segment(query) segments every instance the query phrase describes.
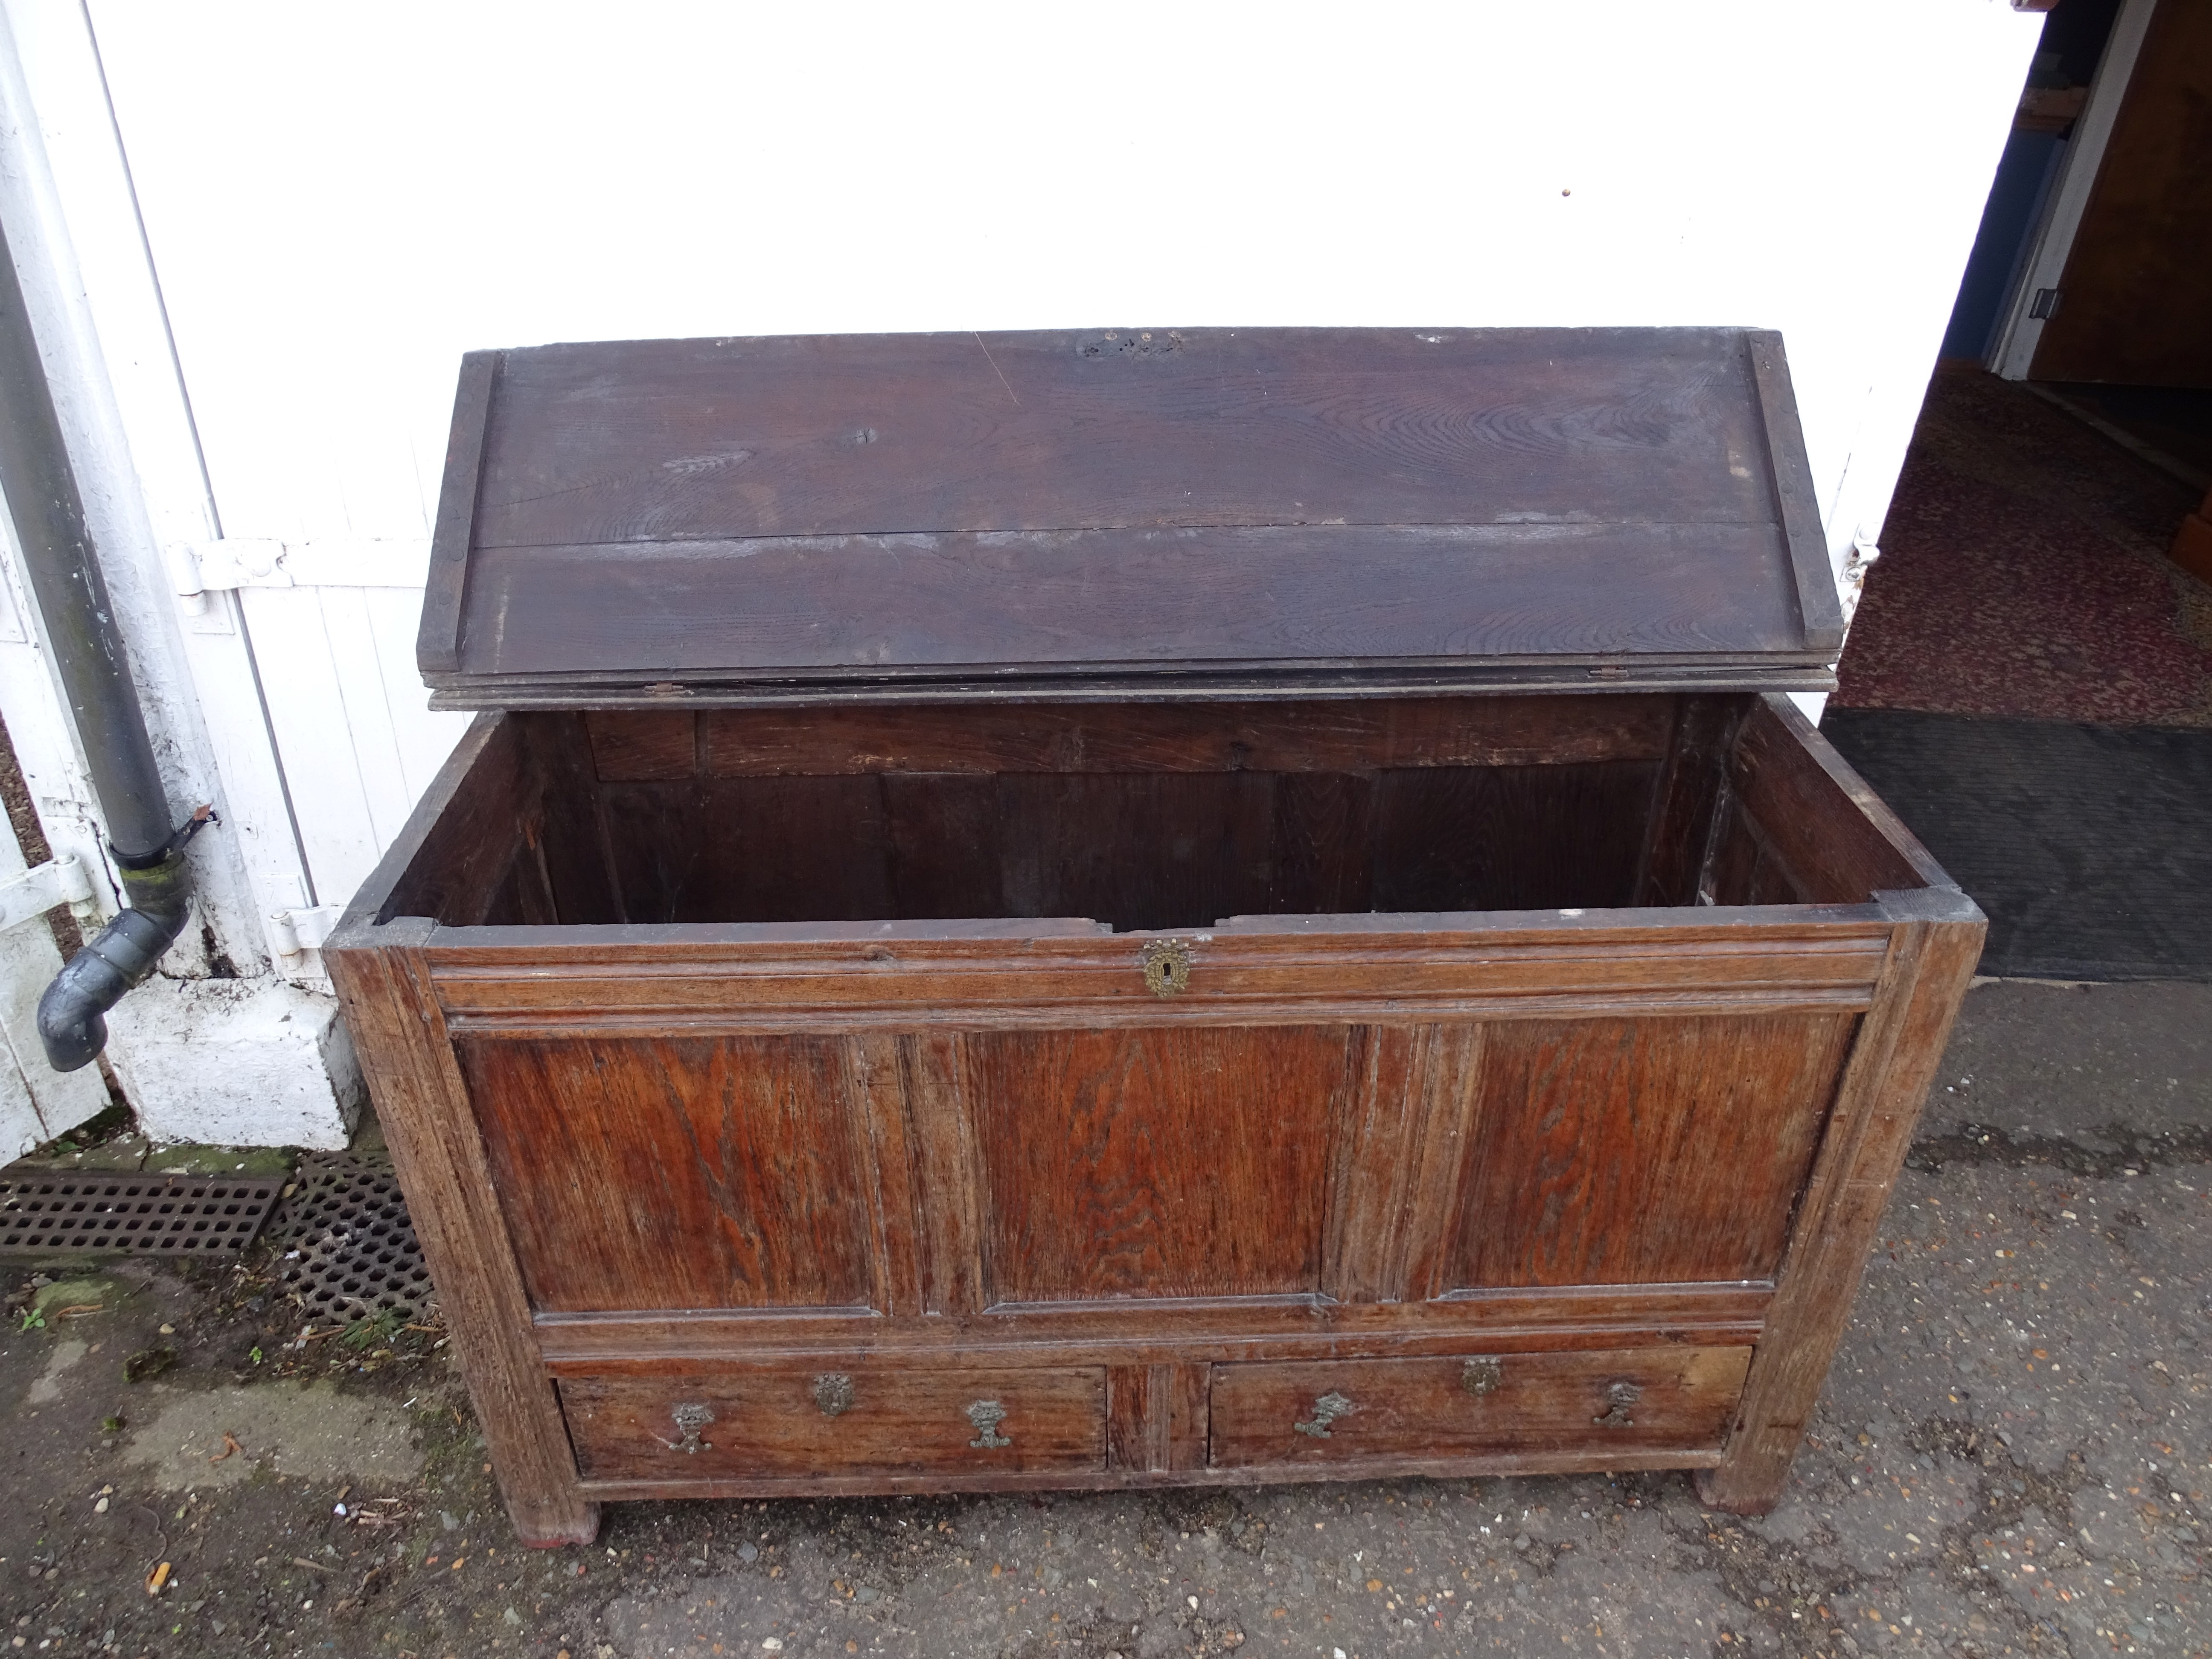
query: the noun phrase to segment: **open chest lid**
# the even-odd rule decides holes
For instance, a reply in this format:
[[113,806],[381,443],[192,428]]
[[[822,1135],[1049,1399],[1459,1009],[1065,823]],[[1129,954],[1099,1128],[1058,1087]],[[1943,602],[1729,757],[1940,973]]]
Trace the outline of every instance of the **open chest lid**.
[[571,344],[471,354],[464,360],[417,654],[435,707],[465,708],[1030,698],[1235,697],[1468,690],[1828,688],[1843,629],[1779,335],[1737,328],[1462,330],[1266,329],[830,336]]

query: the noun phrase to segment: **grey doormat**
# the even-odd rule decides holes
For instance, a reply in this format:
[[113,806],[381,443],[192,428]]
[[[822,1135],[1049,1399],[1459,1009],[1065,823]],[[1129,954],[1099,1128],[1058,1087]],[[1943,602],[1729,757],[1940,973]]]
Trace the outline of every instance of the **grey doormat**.
[[1820,728],[1990,917],[1981,973],[1992,975],[2082,980],[2212,979],[2212,732],[2087,725],[1887,710],[1830,708]]

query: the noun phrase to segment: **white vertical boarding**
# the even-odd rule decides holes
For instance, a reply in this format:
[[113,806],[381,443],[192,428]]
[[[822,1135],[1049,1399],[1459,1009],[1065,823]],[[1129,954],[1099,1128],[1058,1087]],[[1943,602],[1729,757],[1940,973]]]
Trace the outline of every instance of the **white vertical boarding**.
[[[35,1024],[39,998],[63,964],[58,946],[42,917],[34,917],[12,927],[0,927],[0,1162],[9,1161],[99,1114],[108,1103],[105,1083],[95,1066],[58,1074],[46,1065]],[[0,822],[0,882],[21,874],[28,866],[12,827]]]
[[373,868],[377,846],[366,786],[355,752],[362,737],[349,724],[349,704],[325,635],[318,591],[311,588],[243,591],[238,595],[267,695],[269,720],[283,770],[316,903],[343,902],[349,874]]
[[368,621],[374,635],[386,706],[400,759],[406,801],[410,805],[425,792],[474,717],[468,713],[431,710],[416,659],[416,645],[422,601],[421,588],[379,587],[362,592]]
[[[173,1139],[341,1146],[357,1110],[358,1085],[331,997],[305,993],[270,970],[266,916],[271,904],[303,902],[306,884],[234,598],[180,617],[162,551],[169,544],[220,533],[103,72],[83,7],[60,0],[0,0],[0,199],[78,483],[173,807],[215,802],[224,822],[192,846],[197,916],[155,975],[111,1012],[108,1060],[147,1132]],[[0,697],[47,842],[94,873],[96,902],[112,909],[114,895],[72,725],[60,706],[35,616],[17,592],[16,639],[0,643]],[[85,1072],[66,1087],[96,1088],[98,1073]]]
[[[170,593],[161,550],[168,541],[212,534],[214,514],[100,64],[81,6],[0,0],[0,104],[5,104],[9,224],[93,536],[173,805],[216,802],[223,828],[198,838],[191,853],[202,920],[228,960],[249,975],[262,966],[261,892],[296,890],[300,869],[242,645],[221,610],[184,627]],[[54,702],[59,734],[49,733],[46,716],[9,707],[17,744],[48,742],[76,769],[74,734]],[[200,927],[192,927],[164,960],[167,971],[206,972]],[[60,853],[77,827],[46,819],[45,797],[39,803],[48,839]],[[96,871],[105,858],[95,831],[76,850]]]
[[327,907],[346,903],[402,829],[417,796],[467,726],[467,715],[432,713],[413,662],[414,618],[422,604],[420,588],[319,584],[248,588],[239,594],[269,699],[269,713],[318,904]]
[[[217,542],[175,550],[181,581],[242,583],[233,592],[209,592],[205,599],[234,602],[266,691],[267,721],[291,796],[292,815],[316,906],[325,910],[345,904],[401,830],[415,802],[468,724],[466,715],[432,712],[412,656],[428,547],[416,540],[350,539],[308,543]],[[287,961],[295,975],[312,965]]]
[[[54,852],[78,858],[85,870],[100,870],[100,840],[43,651],[27,624],[12,522],[0,522],[0,709],[5,710],[21,774]],[[58,946],[43,920],[0,929],[0,1161],[10,1160],[105,1110],[109,1098],[97,1068],[57,1074],[45,1062],[34,1023],[37,1001],[63,963]],[[27,866],[12,826],[0,823],[0,881],[19,875]],[[94,927],[110,907],[91,902],[76,908],[81,921]]]

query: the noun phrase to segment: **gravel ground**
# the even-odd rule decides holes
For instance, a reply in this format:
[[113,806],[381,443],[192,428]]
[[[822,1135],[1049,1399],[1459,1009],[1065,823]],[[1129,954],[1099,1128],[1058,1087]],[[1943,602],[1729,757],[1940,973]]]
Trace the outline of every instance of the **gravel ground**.
[[[2212,1253],[2204,1221],[2212,1160],[2212,986],[2002,984],[1974,989],[1785,1503],[1759,1522],[1709,1515],[1679,1475],[1401,1482],[1127,1495],[615,1506],[592,1549],[536,1553],[515,1547],[438,1330],[386,1330],[362,1347],[295,1346],[298,1315],[269,1284],[269,1251],[239,1268],[111,1268],[90,1313],[48,1297],[46,1323],[0,1334],[7,1502],[0,1506],[0,1654],[482,1656],[1073,1655],[1585,1653],[1610,1655],[2212,1653],[2203,1575],[2212,1500],[2205,1339],[2212,1325]],[[124,1361],[168,1347],[176,1358],[161,1374],[126,1383]]]

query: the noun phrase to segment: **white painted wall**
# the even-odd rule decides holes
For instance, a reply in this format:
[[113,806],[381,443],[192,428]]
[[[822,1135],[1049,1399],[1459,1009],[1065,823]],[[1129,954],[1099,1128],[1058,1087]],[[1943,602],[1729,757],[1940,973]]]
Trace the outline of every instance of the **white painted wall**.
[[427,534],[455,363],[465,348],[593,337],[1103,325],[1728,323],[1784,331],[1825,504],[1848,515],[1880,517],[1933,359],[2041,20],[1997,0],[1719,0],[1656,8],[1642,0],[1502,5],[896,5],[396,3],[374,9],[94,0],[92,12],[228,534],[281,537]]
[[[1833,553],[1885,512],[2041,21],[1999,0],[1715,0],[1660,8],[1642,0],[1432,5],[840,5],[401,0],[366,10],[270,0],[89,0],[90,16],[223,534],[307,543],[427,537],[457,360],[465,349],[583,338],[837,331],[1109,325],[1735,324],[1784,333]],[[325,903],[344,898],[459,726],[428,718],[391,635],[407,605],[389,587],[374,601],[246,593],[232,601],[264,668],[274,733],[217,740],[273,743],[295,789],[303,877]],[[233,695],[215,725],[241,732],[246,703]],[[4,0],[70,13],[72,0]]]
[[[331,997],[290,984],[264,945],[267,907],[293,902],[305,881],[237,612],[228,603],[187,625],[172,592],[162,549],[176,538],[210,535],[217,523],[85,11],[68,0],[0,0],[0,206],[119,630],[126,641],[156,760],[179,821],[202,802],[215,805],[222,823],[191,843],[197,915],[150,982],[110,1013],[106,1060],[145,1126],[167,1137],[343,1145],[361,1093]],[[93,901],[77,912],[88,933],[116,908],[117,883],[105,860],[106,836],[10,536],[0,546],[15,627],[0,617],[0,702],[46,840],[97,874]],[[54,1133],[93,1114],[106,1099],[96,1071],[71,1077],[66,1098],[51,1072],[40,1078],[42,1127]],[[43,988],[39,951],[19,947],[0,954],[1,1004],[29,1006]]]

